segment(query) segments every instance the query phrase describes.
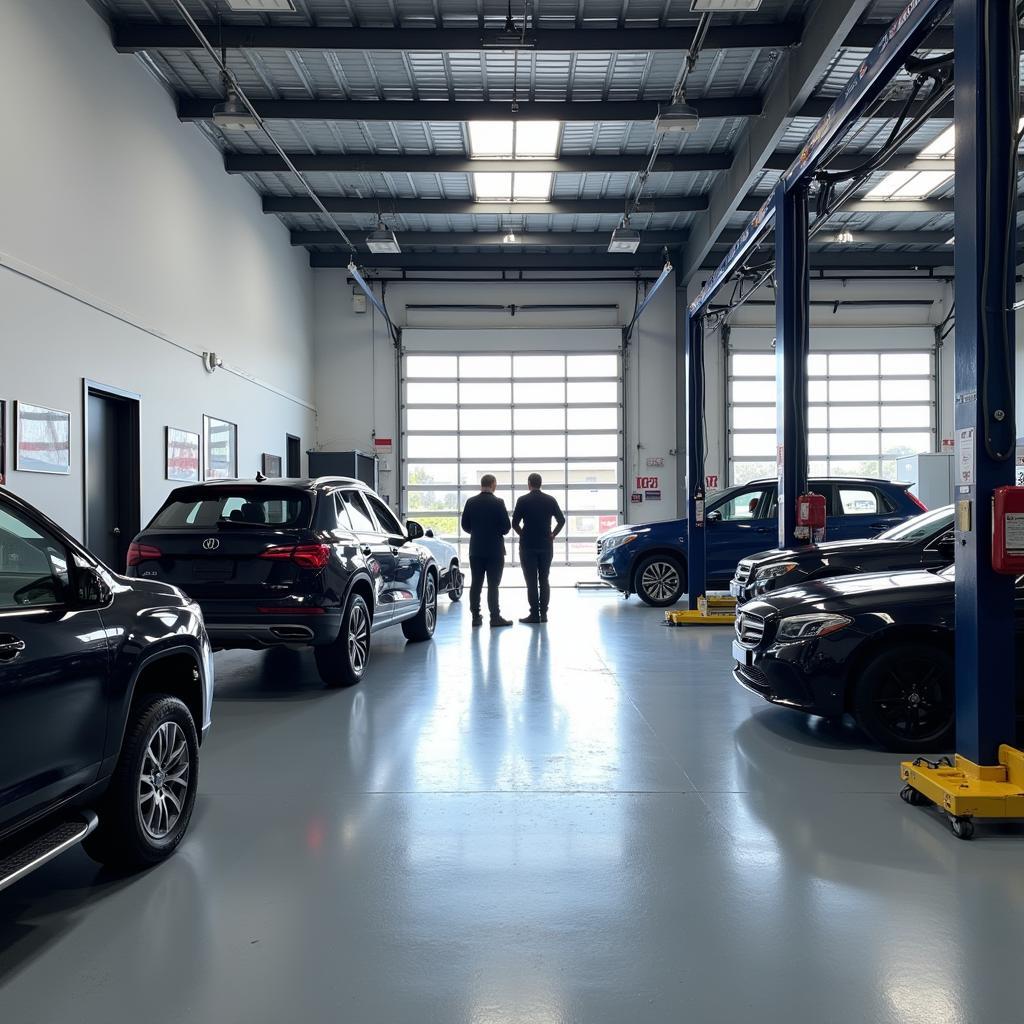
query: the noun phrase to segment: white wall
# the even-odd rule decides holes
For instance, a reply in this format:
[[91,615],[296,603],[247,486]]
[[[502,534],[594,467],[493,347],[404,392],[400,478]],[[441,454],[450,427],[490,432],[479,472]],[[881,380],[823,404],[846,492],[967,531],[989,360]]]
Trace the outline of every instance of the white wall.
[[[405,329],[405,343],[410,349],[443,339],[443,327],[451,328],[448,349],[561,350],[607,347],[614,328],[630,320],[636,295],[632,281],[455,281],[387,283],[386,305],[394,321]],[[370,448],[374,436],[398,436],[394,350],[382,317],[370,308],[366,314],[353,313],[351,288],[344,270],[315,271],[317,395],[321,449]],[[646,474],[647,457],[664,457],[665,467],[649,472],[660,476],[663,500],[629,507],[630,521],[646,521],[675,515],[677,460],[675,454],[675,349],[674,288],[669,281],[655,296],[634,333],[626,364],[627,413],[625,478],[628,485],[637,473]],[[409,309],[413,306],[453,304],[614,305],[614,309],[547,310],[535,312],[480,311]],[[397,467],[391,459],[391,473],[383,478],[381,489],[394,498],[397,494]]]
[[[0,396],[72,411],[72,475],[65,477],[9,472],[8,484],[80,536],[82,523],[82,379],[86,377],[142,394],[142,516],[147,519],[172,485],[163,480],[163,428],[167,424],[199,432],[204,412],[238,423],[241,474],[255,473],[260,451],[284,455],[284,433],[296,434],[310,447],[315,432],[312,332],[312,278],[305,252],[293,250],[283,225],[261,213],[259,198],[244,180],[225,175],[220,156],[196,127],[179,124],[171,98],[135,57],[114,52],[105,22],[81,0],[4,0],[0,7],[0,132],[6,154],[0,193]],[[211,376],[203,370],[201,353],[215,350],[228,366]]]

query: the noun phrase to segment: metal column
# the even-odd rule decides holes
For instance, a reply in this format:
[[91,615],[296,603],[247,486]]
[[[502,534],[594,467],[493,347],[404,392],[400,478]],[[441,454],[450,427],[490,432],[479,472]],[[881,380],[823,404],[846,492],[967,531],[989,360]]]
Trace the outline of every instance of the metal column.
[[954,0],[956,156],[955,249],[955,422],[957,433],[956,680],[957,750],[975,764],[997,764],[999,744],[1015,742],[1014,585],[1013,577],[996,575],[991,568],[992,492],[998,486],[1012,484],[1015,448],[1013,291],[1015,262],[1016,150],[1018,71],[1016,5],[1005,0]]
[[787,191],[783,181],[776,187],[775,244],[776,266],[776,351],[778,503],[778,544],[780,548],[789,548],[804,542],[795,538],[796,498],[807,490],[808,460],[807,414],[807,362],[809,347],[809,283],[808,194],[806,185],[801,179]]
[[704,512],[705,484],[704,474],[706,441],[704,427],[704,361],[703,344],[704,336],[702,315],[688,312],[686,317],[685,358],[687,427],[686,447],[687,465],[686,469],[688,578],[687,589],[689,609],[694,610],[698,608],[698,598],[705,593],[706,579],[706,529]]

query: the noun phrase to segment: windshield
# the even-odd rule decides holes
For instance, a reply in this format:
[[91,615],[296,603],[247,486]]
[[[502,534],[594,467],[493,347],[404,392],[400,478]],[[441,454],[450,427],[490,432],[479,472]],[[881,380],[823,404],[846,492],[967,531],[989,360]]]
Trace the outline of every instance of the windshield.
[[943,529],[951,528],[953,524],[953,505],[948,505],[938,509],[931,510],[902,523],[878,535],[878,539],[914,542],[924,540],[933,534]]
[[245,487],[212,489],[197,488],[192,490],[179,492],[157,514],[150,525],[151,529],[207,530],[214,528],[238,526],[247,527],[266,525],[287,528],[304,528],[309,525],[311,505],[309,494],[283,488]]

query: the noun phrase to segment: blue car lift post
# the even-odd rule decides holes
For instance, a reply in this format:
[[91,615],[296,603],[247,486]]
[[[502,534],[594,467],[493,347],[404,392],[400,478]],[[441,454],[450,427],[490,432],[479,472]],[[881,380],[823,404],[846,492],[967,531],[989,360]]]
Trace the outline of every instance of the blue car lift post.
[[1024,818],[1024,754],[1016,748],[1016,713],[1014,579],[992,570],[992,505],[994,488],[1014,484],[1015,422],[1014,393],[1015,362],[1013,306],[1016,244],[1018,92],[1017,10],[1009,0],[954,0],[955,108],[955,426],[957,431],[956,556],[956,726],[958,753],[952,762],[907,761],[901,765],[904,799],[913,804],[934,804],[946,813],[955,836],[966,839],[974,834],[973,818]]
[[806,366],[809,314],[807,187],[818,165],[952,6],[954,11],[956,145],[955,243],[956,295],[956,423],[960,445],[958,464],[972,467],[957,497],[956,620],[956,726],[960,753],[953,763],[903,762],[899,769],[906,785],[901,795],[910,803],[935,803],[948,813],[954,834],[967,839],[973,832],[972,817],[1024,817],[1024,754],[1004,741],[1016,739],[1014,658],[1014,580],[992,572],[992,491],[1013,481],[1015,433],[1012,301],[1016,250],[1016,172],[1018,84],[1016,4],[1003,0],[911,0],[866,58],[810,136],[804,148],[687,311],[685,347],[686,366],[689,601],[693,609],[706,586],[704,502],[703,320],[716,293],[744,264],[774,220],[777,303],[777,433],[779,492],[779,544],[792,545],[796,495],[805,489],[807,473]]

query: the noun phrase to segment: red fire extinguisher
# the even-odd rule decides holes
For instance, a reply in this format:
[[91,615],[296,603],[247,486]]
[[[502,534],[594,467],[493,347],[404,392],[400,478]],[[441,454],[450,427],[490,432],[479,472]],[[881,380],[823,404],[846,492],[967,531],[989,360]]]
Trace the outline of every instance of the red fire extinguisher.
[[819,543],[824,540],[826,521],[826,498],[822,495],[810,492],[801,495],[797,498],[795,535],[800,539],[809,541],[813,543]]

